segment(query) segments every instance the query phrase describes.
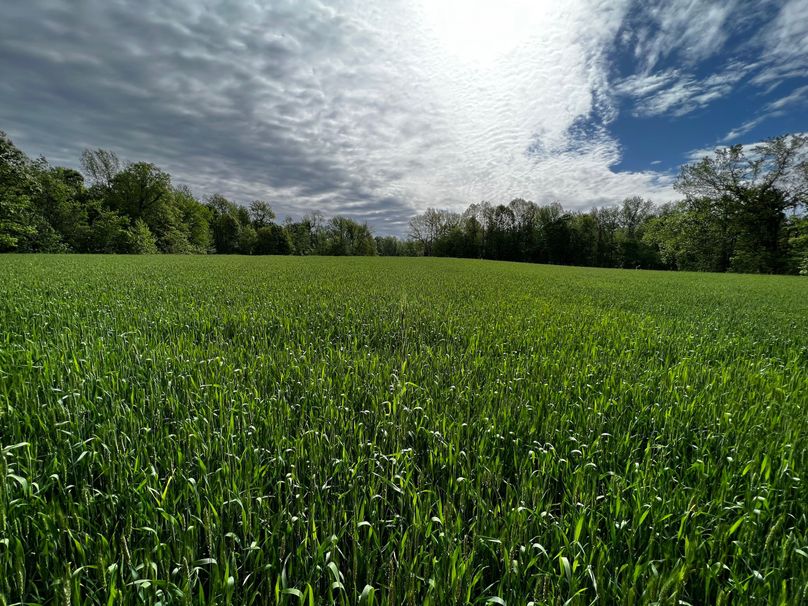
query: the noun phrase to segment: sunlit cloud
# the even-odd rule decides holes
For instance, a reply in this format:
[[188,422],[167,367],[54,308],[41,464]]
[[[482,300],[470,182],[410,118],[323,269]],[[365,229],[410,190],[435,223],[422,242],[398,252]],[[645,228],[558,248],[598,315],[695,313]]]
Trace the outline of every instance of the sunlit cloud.
[[[718,73],[697,76],[692,65],[723,47],[733,4],[703,2],[638,4],[629,0],[499,1],[424,0],[371,3],[348,0],[328,6],[312,1],[210,3],[187,0],[147,0],[136,5],[95,0],[73,3],[33,0],[6,6],[0,25],[0,124],[29,154],[45,154],[54,162],[75,166],[83,147],[108,147],[129,160],[153,160],[201,195],[220,192],[242,202],[257,198],[269,199],[279,213],[297,216],[314,209],[368,220],[380,232],[403,233],[409,217],[431,205],[459,209],[479,200],[506,202],[516,196],[543,202],[555,200],[575,209],[607,204],[637,193],[663,202],[673,196],[670,171],[648,162],[648,170],[619,170],[624,149],[610,126],[621,111],[640,116],[682,116],[728,95],[741,80],[756,77],[745,64],[729,63]],[[626,22],[642,17],[648,22],[628,41],[643,58],[639,73],[615,79],[612,51],[625,39]],[[766,51],[794,67],[801,59],[785,52],[803,31],[793,27],[780,39],[766,29]],[[681,68],[660,67],[664,58],[682,55]],[[784,10],[800,12],[792,2]]]

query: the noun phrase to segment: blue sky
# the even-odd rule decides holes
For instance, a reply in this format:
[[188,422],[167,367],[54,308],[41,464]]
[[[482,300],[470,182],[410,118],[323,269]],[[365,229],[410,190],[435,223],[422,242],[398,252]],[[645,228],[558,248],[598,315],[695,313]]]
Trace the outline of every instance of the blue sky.
[[388,0],[380,3],[361,0],[145,0],[135,3],[118,0],[30,0],[4,5],[0,31],[0,125],[27,154],[46,156],[52,163],[76,167],[83,148],[109,148],[126,160],[154,162],[201,196],[219,192],[241,203],[267,199],[281,216],[299,216],[314,209],[368,221],[378,233],[404,233],[410,217],[430,206],[460,210],[477,201],[506,202],[517,196],[543,203],[557,201],[574,210],[618,203],[626,196],[641,195],[661,203],[678,197],[671,184],[681,164],[721,145],[756,142],[779,134],[808,131],[808,0]]
[[[637,55],[637,39],[632,33],[647,28],[656,36],[664,35],[663,28],[638,7],[634,8],[626,19],[613,52],[613,77],[617,82],[646,72],[650,80],[662,74],[684,73],[692,77],[695,94],[711,87],[702,85],[711,78],[729,74],[728,85],[719,89],[714,99],[677,111],[673,108],[648,111],[646,98],[627,95],[620,100],[618,115],[609,129],[620,142],[623,152],[621,160],[614,168],[618,170],[665,170],[676,172],[682,163],[690,160],[696,150],[737,143],[751,143],[784,133],[805,131],[808,124],[808,65],[803,51],[808,43],[804,22],[808,17],[807,2],[727,3],[732,10],[716,39],[708,37],[715,45],[694,57],[688,55],[689,45],[671,45],[669,54],[658,59],[649,71],[645,56]],[[795,53],[785,53],[781,60],[765,60],[777,49],[788,48],[793,43]],[[670,90],[670,86],[663,86],[653,92]],[[803,19],[802,29],[794,20]],[[747,11],[744,19],[737,17]],[[676,82],[675,75],[668,82]]]

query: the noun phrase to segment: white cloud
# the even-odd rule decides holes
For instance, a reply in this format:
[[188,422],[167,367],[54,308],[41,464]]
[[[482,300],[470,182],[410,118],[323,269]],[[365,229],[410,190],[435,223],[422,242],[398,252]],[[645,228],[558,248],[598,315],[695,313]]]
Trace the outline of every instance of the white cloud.
[[679,71],[675,69],[670,69],[651,74],[635,74],[621,81],[616,83],[614,88],[617,93],[624,94],[640,98],[652,95],[659,91],[680,78]]
[[776,17],[764,27],[760,35],[759,45],[761,50],[760,70],[752,80],[757,85],[769,85],[770,89],[791,78],[804,78],[808,72],[808,2],[804,0],[785,0],[779,4],[779,10]]
[[692,63],[720,52],[728,36],[729,28],[726,23],[737,7],[737,0],[718,2],[711,0],[686,0],[672,1],[646,1],[638,5],[641,11],[643,27],[636,33],[635,55],[643,62],[645,74],[650,72],[659,61],[676,53],[686,62]]
[[[605,127],[618,115],[614,95],[635,99],[639,115],[682,115],[727,95],[747,74],[748,68],[731,62],[722,72],[699,78],[693,64],[722,50],[735,4],[700,1],[641,3],[630,0],[488,0],[393,0],[383,3],[343,0],[328,7],[315,0],[223,3],[192,0],[145,0],[137,5],[90,0],[74,3],[32,0],[7,6],[0,24],[0,125],[31,154],[44,153],[57,162],[75,165],[82,147],[108,147],[133,160],[152,160],[201,193],[223,192],[242,201],[267,197],[280,213],[298,215],[315,208],[368,220],[381,232],[402,232],[410,215],[429,206],[461,207],[483,199],[505,201],[520,195],[540,202],[555,199],[571,207],[585,207],[639,194],[662,201],[673,196],[668,173],[617,171],[623,150]],[[627,37],[642,59],[643,71],[614,85],[610,83],[611,57],[618,36]],[[793,26],[780,37],[769,31],[767,53],[790,57],[788,48],[802,39],[803,26]],[[625,24],[641,14],[653,23],[632,37]],[[652,71],[670,56],[681,59],[679,68]],[[801,8],[791,0],[781,17],[799,18]]]
[[[448,12],[407,1],[379,4],[348,0],[328,7],[316,2],[231,3],[225,6],[190,2],[145,2],[135,10],[125,5],[87,0],[79,8],[37,0],[10,8],[0,29],[0,56],[6,57],[0,91],[6,101],[0,116],[8,131],[28,150],[74,166],[83,146],[108,146],[130,160],[151,159],[202,194],[220,191],[243,201],[258,197],[270,199],[281,213],[300,214],[314,208],[366,218],[381,231],[401,232],[409,216],[429,206],[461,206],[484,199],[506,201],[518,195],[540,201],[555,199],[574,207],[586,207],[635,194],[669,196],[668,181],[654,173],[619,173],[612,168],[620,159],[619,145],[599,125],[615,117],[609,94],[607,52],[624,18],[629,1],[538,2],[523,0],[472,3],[447,0]],[[575,129],[590,122],[596,125],[586,134]]]
[[777,17],[769,26],[766,35],[768,50],[773,53],[785,57],[798,58],[804,61],[808,53],[808,4],[803,0],[787,0],[781,4],[781,9]]
[[673,69],[649,75],[638,74],[630,77],[617,84],[615,91],[619,94],[626,95],[634,98],[635,102],[633,113],[638,116],[670,115],[678,117],[704,107],[716,100],[729,95],[748,70],[746,66],[734,62],[722,71],[700,79]]
[[790,94],[770,102],[765,105],[758,116],[746,121],[739,126],[733,129],[724,137],[723,142],[730,142],[742,136],[767,120],[786,114],[786,109],[792,106],[808,105],[808,84],[793,90]]
[[[633,74],[616,83],[615,93],[637,102],[632,111],[637,116],[668,115],[678,117],[702,108],[729,95],[740,85],[747,82],[766,89],[762,94],[767,95],[791,78],[804,78],[808,70],[808,3],[804,0],[762,0],[742,6],[736,1],[716,3],[711,0],[688,0],[679,2],[653,1],[641,4],[623,34],[623,45],[632,48],[641,68],[638,73]],[[722,68],[707,75],[700,75],[701,62],[708,58],[722,59],[726,62]],[[738,137],[766,119],[755,117],[728,134]],[[731,49],[723,49],[732,32],[743,38]],[[677,68],[659,68],[666,62],[675,64]],[[754,61],[748,61],[752,52],[758,56]],[[778,108],[767,108],[771,112]]]
[[723,142],[731,142],[745,134],[763,122],[768,116],[759,116],[759,117],[746,121],[739,126],[733,129],[723,138]]
[[766,109],[769,110],[782,110],[788,106],[808,103],[808,85],[805,85],[794,90],[789,94],[774,101],[767,104]]

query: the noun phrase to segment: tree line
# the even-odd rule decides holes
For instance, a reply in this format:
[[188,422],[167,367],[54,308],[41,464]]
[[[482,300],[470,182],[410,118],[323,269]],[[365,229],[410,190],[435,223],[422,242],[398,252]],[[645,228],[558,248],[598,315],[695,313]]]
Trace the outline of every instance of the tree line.
[[0,252],[157,253],[444,256],[604,267],[808,274],[808,136],[784,135],[752,147],[734,146],[716,150],[713,155],[682,167],[674,187],[683,195],[680,201],[657,206],[642,197],[629,197],[620,204],[583,212],[569,211],[556,203],[542,205],[519,198],[507,204],[471,203],[463,213],[431,208],[411,220],[408,238],[375,237],[367,225],[339,216],[327,219],[319,212],[279,223],[269,203],[257,199],[244,207],[216,193],[202,202],[186,187],[172,185],[171,176],[149,162],[124,163],[113,153],[102,149],[84,151],[81,160],[82,171],[50,166],[43,157],[32,161],[0,131]]
[[276,217],[267,201],[255,200],[245,207],[217,194],[202,202],[186,187],[173,185],[170,175],[153,164],[142,162],[124,164],[114,153],[102,149],[85,151],[80,159],[83,173],[69,168],[51,167],[44,158],[30,160],[4,133],[0,132],[0,252],[60,252],[137,254],[174,253],[371,255],[376,253],[376,242],[368,226],[344,217],[326,218],[316,211],[297,221],[287,220],[281,225],[275,222]]
[[656,206],[641,197],[626,198],[621,205],[570,213],[557,203],[542,205],[516,198],[506,205],[472,204],[463,213],[430,209],[411,220],[409,235],[426,255],[463,257],[604,267],[688,270],[695,271],[808,274],[808,137],[801,135],[780,136],[749,148],[739,145],[716,150],[713,155],[683,167],[674,185],[684,198],[677,202]]

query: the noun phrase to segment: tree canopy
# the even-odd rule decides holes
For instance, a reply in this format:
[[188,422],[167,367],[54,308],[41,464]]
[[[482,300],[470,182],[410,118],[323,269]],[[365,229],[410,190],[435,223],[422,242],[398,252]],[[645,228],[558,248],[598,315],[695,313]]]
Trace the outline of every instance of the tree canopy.
[[0,131],[0,252],[157,253],[443,256],[608,267],[808,274],[808,135],[784,135],[753,146],[729,146],[682,167],[674,187],[683,195],[680,201],[659,206],[635,195],[613,205],[583,211],[571,211],[554,202],[540,204],[517,197],[506,204],[485,201],[471,204],[463,211],[428,208],[411,219],[406,240],[393,236],[375,237],[368,225],[343,216],[328,218],[314,211],[297,220],[287,218],[280,224],[269,201],[257,199],[245,206],[216,193],[200,201],[188,187],[176,185],[169,174],[150,162],[125,163],[107,149],[85,150],[79,161],[83,171],[50,166],[44,158],[31,160]]

